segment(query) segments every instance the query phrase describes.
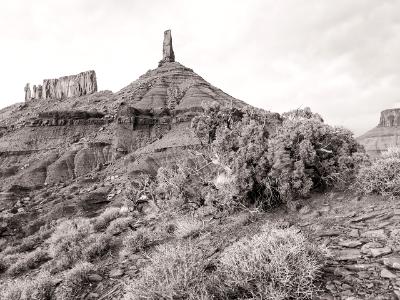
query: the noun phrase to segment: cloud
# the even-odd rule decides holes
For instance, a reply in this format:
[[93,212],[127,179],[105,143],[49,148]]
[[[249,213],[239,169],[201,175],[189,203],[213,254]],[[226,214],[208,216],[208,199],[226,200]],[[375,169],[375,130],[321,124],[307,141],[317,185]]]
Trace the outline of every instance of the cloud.
[[216,1],[174,0],[170,1],[86,0],[55,1],[47,0],[30,1],[29,0],[3,1],[0,5],[0,35],[2,42],[0,53],[2,92],[0,99],[0,107],[23,100],[23,88],[26,82],[40,83],[42,79],[77,73],[89,69],[96,69],[100,88],[118,91],[150,68],[154,68],[161,57],[162,31],[168,28],[172,29],[177,60],[194,70],[210,82],[232,95],[253,105],[280,112],[299,107],[308,106],[322,114],[328,123],[345,126],[360,134],[378,124],[380,110],[398,106],[400,80],[398,62],[400,58],[400,14],[400,2],[393,0],[341,0],[331,1],[309,0],[254,1],[224,0]]

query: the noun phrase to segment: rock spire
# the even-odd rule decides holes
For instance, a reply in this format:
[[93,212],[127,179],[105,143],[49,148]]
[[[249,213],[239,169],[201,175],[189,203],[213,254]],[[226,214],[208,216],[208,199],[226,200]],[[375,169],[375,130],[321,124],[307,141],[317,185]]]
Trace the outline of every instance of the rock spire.
[[27,83],[24,88],[25,94],[25,101],[27,101],[31,100],[31,92],[30,85],[31,84]]
[[159,62],[160,67],[163,63],[168,62],[174,62],[175,60],[175,55],[173,49],[172,43],[172,39],[171,30],[167,30],[164,32],[163,51],[163,59]]

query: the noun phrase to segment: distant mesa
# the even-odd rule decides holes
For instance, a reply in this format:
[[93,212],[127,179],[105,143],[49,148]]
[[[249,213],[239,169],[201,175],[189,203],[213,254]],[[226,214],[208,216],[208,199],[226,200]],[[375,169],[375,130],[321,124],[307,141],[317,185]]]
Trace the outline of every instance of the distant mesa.
[[25,92],[25,101],[29,101],[33,99],[61,99],[74,97],[78,97],[91,94],[97,91],[97,82],[96,75],[95,71],[91,70],[90,71],[82,72],[76,75],[64,76],[57,79],[47,79],[43,80],[43,85],[33,86],[33,90],[31,91],[30,85],[31,84],[27,83],[24,90]]
[[391,147],[400,146],[400,109],[388,109],[381,112],[380,120],[378,125],[361,136],[356,139],[365,147],[365,149],[370,156],[376,156]]

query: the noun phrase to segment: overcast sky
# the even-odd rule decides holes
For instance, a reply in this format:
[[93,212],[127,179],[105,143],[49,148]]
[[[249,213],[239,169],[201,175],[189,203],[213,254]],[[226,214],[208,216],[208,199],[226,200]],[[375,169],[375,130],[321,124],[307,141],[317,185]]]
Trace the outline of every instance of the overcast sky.
[[149,69],[155,68],[162,55],[162,39],[164,29],[172,29],[176,60],[192,69],[208,81],[233,96],[256,106],[278,112],[309,106],[312,110],[320,113],[329,124],[347,126],[358,135],[378,124],[380,111],[389,108],[400,107],[400,0],[334,0],[330,1],[312,0],[200,0],[67,0],[0,0],[0,80],[1,84],[0,107],[23,101],[25,83],[40,84],[44,78],[55,78],[91,69],[96,70],[99,89],[117,91],[127,85]]

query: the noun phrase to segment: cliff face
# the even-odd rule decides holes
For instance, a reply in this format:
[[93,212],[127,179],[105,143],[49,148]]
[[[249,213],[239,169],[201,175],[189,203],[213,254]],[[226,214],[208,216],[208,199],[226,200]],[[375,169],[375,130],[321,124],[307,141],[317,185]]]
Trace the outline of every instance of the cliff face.
[[370,130],[361,136],[356,139],[365,147],[365,149],[370,156],[376,156],[390,147],[400,146],[400,109],[389,109],[381,112],[380,120],[378,126]]
[[389,109],[381,112],[381,114],[380,121],[378,126],[383,127],[393,127],[400,126],[400,109]]
[[97,91],[97,83],[95,71],[87,71],[77,74],[78,75],[65,76],[58,79],[45,79],[43,82],[43,99],[50,99],[52,98],[59,99],[74,97],[78,97],[91,94]]
[[91,71],[82,72],[76,75],[65,76],[57,79],[47,79],[43,80],[43,85],[33,86],[33,90],[31,91],[29,83],[27,83],[24,89],[25,93],[25,101],[29,101],[33,99],[62,99],[74,97],[78,97],[92,94],[97,92],[97,84],[96,75],[95,71],[91,70]]

